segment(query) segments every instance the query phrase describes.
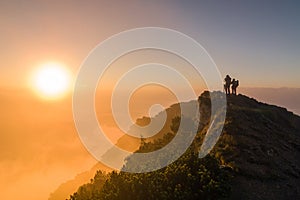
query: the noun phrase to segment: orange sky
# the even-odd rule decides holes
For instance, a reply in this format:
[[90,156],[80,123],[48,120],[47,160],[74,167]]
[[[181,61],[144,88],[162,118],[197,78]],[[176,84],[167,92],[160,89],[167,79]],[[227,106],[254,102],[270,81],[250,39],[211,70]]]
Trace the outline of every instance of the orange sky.
[[[45,1],[34,0],[24,1],[13,0],[0,2],[0,130],[0,186],[2,190],[1,198],[6,200],[25,199],[38,200],[47,198],[61,183],[90,168],[96,161],[85,149],[78,137],[72,117],[72,90],[61,100],[48,101],[35,94],[29,83],[32,73],[47,62],[57,62],[63,64],[71,72],[73,84],[81,64],[92,49],[106,38],[125,30],[138,27],[151,26],[165,27],[180,31],[192,37],[204,46],[216,63],[222,75],[230,74],[240,79],[242,92],[264,101],[284,106],[295,112],[300,113],[299,104],[300,100],[299,63],[300,48],[299,47],[300,23],[297,7],[289,4],[280,4],[242,3],[225,4],[196,1],[187,3],[183,1],[144,1],[134,0],[129,2],[121,1],[95,1],[61,0]],[[193,71],[185,70],[188,66],[186,62],[176,56],[162,52],[146,50],[146,51],[129,54],[113,63],[108,75],[103,80],[105,88],[96,93],[96,106],[98,118],[111,133],[110,138],[115,140],[120,136],[120,132],[114,129],[110,110],[110,91],[119,76],[131,66],[148,62],[159,61],[172,66],[184,72],[193,85],[198,96],[206,86],[203,81]],[[132,119],[148,114],[149,107],[155,102],[167,107],[176,100],[170,92],[164,89],[150,88],[145,87],[137,91],[130,102]],[[158,74],[163,77],[173,79],[165,74]]]

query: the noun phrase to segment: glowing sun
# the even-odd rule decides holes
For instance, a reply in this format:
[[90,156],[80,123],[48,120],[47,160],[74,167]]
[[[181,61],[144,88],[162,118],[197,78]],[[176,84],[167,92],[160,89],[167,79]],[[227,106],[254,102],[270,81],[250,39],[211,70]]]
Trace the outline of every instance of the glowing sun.
[[33,78],[33,86],[36,92],[43,97],[49,98],[50,99],[54,99],[59,98],[63,96],[67,93],[70,88],[70,82],[71,82],[70,78],[70,74],[62,64],[56,63],[46,63],[48,64],[43,64],[40,68],[35,71]]

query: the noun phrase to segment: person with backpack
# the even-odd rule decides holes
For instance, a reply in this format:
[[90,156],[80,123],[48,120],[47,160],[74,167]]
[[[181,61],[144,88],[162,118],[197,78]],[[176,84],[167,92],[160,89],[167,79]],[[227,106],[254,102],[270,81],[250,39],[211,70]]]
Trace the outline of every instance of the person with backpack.
[[225,92],[226,94],[230,94],[230,86],[232,82],[231,81],[231,77],[228,75],[227,74],[224,80],[225,82],[224,86]]
[[236,90],[239,85],[239,80],[237,80],[233,79],[232,84],[232,88],[231,86],[232,92],[232,94],[236,95],[237,94]]

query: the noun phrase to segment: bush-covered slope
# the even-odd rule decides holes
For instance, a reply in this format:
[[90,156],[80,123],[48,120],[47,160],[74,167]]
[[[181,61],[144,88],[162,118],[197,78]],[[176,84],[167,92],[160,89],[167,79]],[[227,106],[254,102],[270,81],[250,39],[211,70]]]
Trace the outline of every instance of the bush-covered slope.
[[[210,96],[208,92],[204,92],[198,99],[200,107],[201,118],[199,131],[190,148],[176,161],[170,165],[154,172],[142,173],[113,172],[108,174],[98,172],[91,183],[81,186],[77,192],[70,199],[82,200],[93,199],[225,199],[300,199],[300,193],[300,145],[300,118],[283,108],[262,103],[242,95],[227,97],[227,116],[222,134],[216,145],[209,155],[202,159],[198,159],[198,152],[208,128],[210,121]],[[178,106],[171,106],[167,112],[175,115],[168,115],[168,125],[160,136],[149,140],[142,140],[138,152],[150,152],[166,145],[175,135],[180,117],[178,113]],[[139,166],[136,161],[135,155],[128,157],[124,169],[142,167],[151,162],[156,162],[155,158],[141,161]],[[213,95],[219,95],[216,91]],[[98,179],[99,173],[102,178]],[[194,103],[198,101],[190,101]]]

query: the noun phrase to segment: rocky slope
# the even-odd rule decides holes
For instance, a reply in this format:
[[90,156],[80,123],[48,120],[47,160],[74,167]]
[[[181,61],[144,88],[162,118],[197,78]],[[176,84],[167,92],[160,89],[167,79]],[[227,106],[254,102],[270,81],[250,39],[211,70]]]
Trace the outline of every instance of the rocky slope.
[[222,164],[228,165],[234,169],[233,172],[234,177],[232,185],[232,194],[231,199],[300,199],[300,117],[295,115],[283,108],[262,103],[242,95],[228,97],[228,104],[226,124],[223,131],[222,135],[213,151],[220,160]]

